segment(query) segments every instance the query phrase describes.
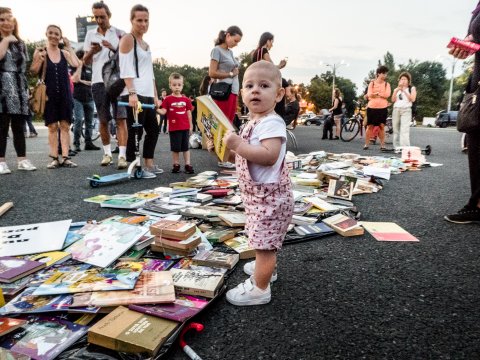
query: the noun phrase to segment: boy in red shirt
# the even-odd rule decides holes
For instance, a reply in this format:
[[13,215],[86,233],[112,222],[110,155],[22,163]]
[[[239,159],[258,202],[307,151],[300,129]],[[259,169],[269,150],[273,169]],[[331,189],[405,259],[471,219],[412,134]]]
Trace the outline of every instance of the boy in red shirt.
[[182,95],[183,83],[183,75],[176,73],[172,73],[169,77],[169,86],[173,93],[164,99],[158,112],[162,115],[166,115],[168,126],[168,131],[170,138],[171,148],[173,160],[173,164],[172,173],[180,173],[180,153],[183,153],[185,165],[185,172],[189,174],[193,174],[194,170],[190,162],[189,137],[192,133],[192,105],[189,98]]

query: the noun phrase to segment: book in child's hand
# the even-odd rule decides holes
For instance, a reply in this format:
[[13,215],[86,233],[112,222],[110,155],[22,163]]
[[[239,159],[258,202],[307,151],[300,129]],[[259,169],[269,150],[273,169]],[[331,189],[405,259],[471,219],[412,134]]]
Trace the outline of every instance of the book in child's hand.
[[475,42],[463,40],[453,37],[452,37],[447,47],[448,48],[452,49],[453,48],[459,48],[468,52],[469,55],[473,55],[475,53],[479,50],[480,50],[480,44],[475,43]]

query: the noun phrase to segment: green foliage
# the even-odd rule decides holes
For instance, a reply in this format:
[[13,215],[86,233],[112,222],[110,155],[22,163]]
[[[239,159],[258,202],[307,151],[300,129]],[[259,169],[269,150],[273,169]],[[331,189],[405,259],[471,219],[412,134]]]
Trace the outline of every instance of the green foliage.
[[163,59],[159,59],[154,62],[153,67],[156,84],[158,92],[160,93],[161,89],[165,89],[168,95],[170,92],[168,79],[171,73],[176,72],[184,76],[184,84],[183,93],[188,95],[199,96],[199,88],[202,80],[208,73],[208,68],[197,68],[187,65],[180,66],[176,65],[170,65]]

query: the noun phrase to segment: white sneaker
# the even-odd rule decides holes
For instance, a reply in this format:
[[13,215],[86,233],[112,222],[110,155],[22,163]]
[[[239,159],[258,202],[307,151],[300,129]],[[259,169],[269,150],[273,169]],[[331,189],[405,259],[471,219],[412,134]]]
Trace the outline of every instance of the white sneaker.
[[11,171],[8,167],[7,163],[5,162],[0,162],[0,175],[5,174],[10,174],[11,172]]
[[151,167],[146,169],[148,170],[148,171],[153,173],[156,174],[160,174],[164,172],[163,169],[159,168],[158,165],[154,165]]
[[37,169],[28,159],[21,160],[23,161],[18,162],[18,170],[33,171]]
[[221,167],[230,169],[234,169],[235,168],[235,164],[234,164],[230,162],[218,162],[218,166]]
[[147,169],[143,169],[142,179],[143,177],[143,179],[147,179],[156,178],[156,175],[148,170]]
[[246,280],[227,292],[226,297],[227,301],[232,304],[237,306],[241,306],[260,305],[269,303],[271,299],[271,295],[270,284],[264,291],[256,286],[255,281],[252,276]]
[[[245,264],[243,268],[244,272],[248,275],[253,275],[255,270],[255,260],[253,261],[251,261]],[[271,283],[277,280],[277,269],[275,268],[270,280]]]

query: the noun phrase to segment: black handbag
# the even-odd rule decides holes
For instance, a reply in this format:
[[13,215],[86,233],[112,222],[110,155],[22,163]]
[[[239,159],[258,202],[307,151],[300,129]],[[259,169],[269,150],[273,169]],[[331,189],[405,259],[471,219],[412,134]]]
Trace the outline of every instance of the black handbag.
[[212,98],[216,100],[223,101],[227,100],[230,96],[231,90],[232,85],[225,82],[216,82],[212,84],[211,84],[209,93]]
[[471,79],[469,79],[465,94],[461,103],[457,119],[457,130],[461,132],[470,133],[476,132],[480,131],[480,84],[477,84],[475,91],[469,92],[471,83]]

